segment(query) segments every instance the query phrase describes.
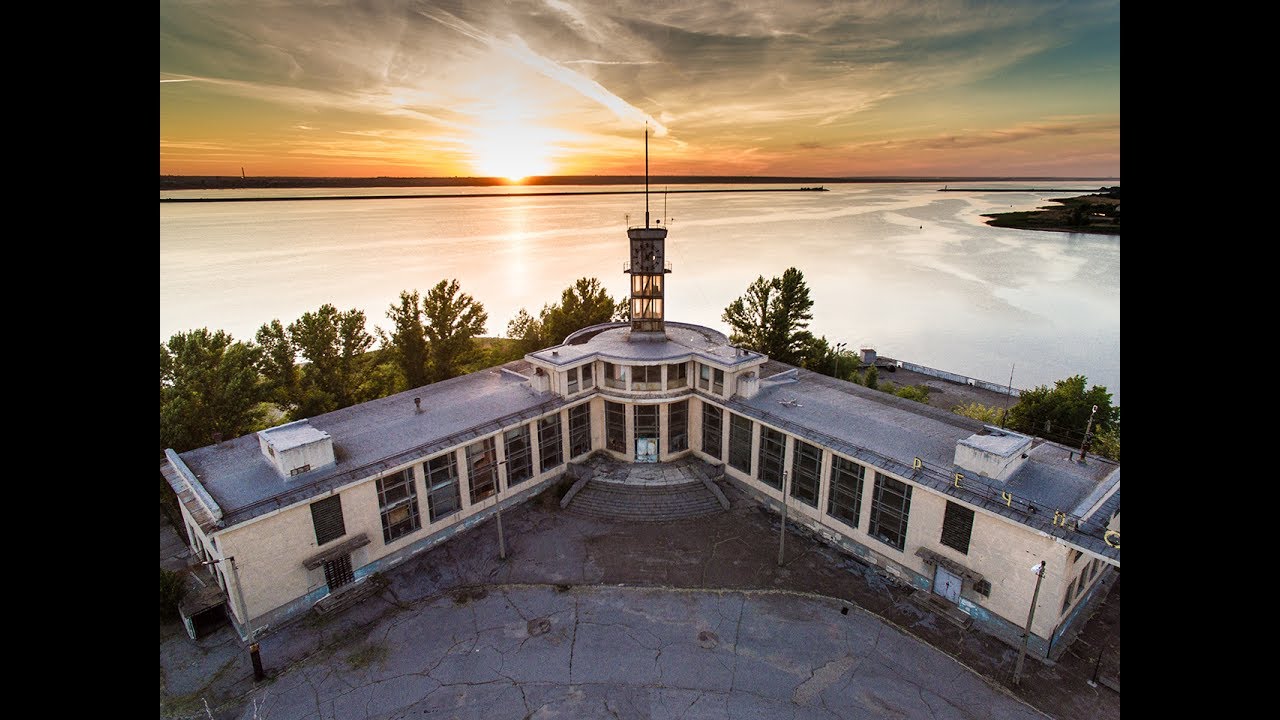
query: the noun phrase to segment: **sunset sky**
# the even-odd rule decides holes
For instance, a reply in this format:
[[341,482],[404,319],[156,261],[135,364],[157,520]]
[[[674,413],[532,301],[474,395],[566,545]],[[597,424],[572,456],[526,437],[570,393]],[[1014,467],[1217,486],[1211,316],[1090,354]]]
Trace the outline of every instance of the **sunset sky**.
[[636,174],[644,171],[638,144],[648,121],[654,174],[878,176],[1047,176],[1120,177],[1120,73],[1119,2],[1082,0],[986,3],[915,0],[872,2],[785,0],[485,0],[326,2],[160,0],[160,173],[169,174],[333,176],[509,176],[560,174]]

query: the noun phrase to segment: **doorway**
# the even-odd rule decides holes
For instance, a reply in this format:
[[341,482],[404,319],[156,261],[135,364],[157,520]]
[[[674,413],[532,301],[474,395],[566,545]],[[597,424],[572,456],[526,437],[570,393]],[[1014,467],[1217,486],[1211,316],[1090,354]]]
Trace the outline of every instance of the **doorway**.
[[954,603],[958,603],[962,584],[962,578],[950,572],[939,564],[936,569],[935,578],[933,588],[935,593]]

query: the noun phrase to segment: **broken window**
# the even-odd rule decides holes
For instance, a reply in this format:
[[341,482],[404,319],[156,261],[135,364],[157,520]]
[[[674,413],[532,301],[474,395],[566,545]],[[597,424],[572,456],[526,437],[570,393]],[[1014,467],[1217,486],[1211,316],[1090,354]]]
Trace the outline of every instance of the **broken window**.
[[460,509],[460,496],[458,478],[454,453],[450,452],[427,461],[424,466],[428,491],[429,520],[433,522],[452,514]]
[[667,366],[667,388],[671,389],[685,387],[688,385],[687,371],[687,363],[679,363],[677,364],[671,364]]
[[730,432],[729,463],[733,467],[748,475],[751,471],[753,423],[750,419],[731,413]]
[[656,442],[659,438],[659,432],[658,405],[635,405],[634,410],[634,429],[636,438],[654,439]]
[[703,402],[702,407],[702,451],[718,460],[722,459],[722,420],[723,414],[721,409]]
[[856,529],[859,525],[861,499],[865,469],[863,465],[844,458],[837,455],[833,455],[827,513]]
[[529,479],[533,476],[531,446],[529,426],[525,424],[516,429],[505,431],[504,436],[504,448],[507,465],[507,483],[509,487]]
[[625,404],[605,401],[606,423],[606,447],[610,450],[622,453],[626,453],[625,420]]
[[541,461],[541,470],[545,472],[563,463],[563,453],[561,441],[561,425],[559,412],[543,418],[538,421],[538,427]]
[[777,489],[782,489],[785,446],[785,435],[781,432],[762,425],[759,457],[758,480]]
[[672,453],[686,450],[688,446],[688,399],[670,404],[669,409],[668,423],[669,447],[668,452]]
[[910,508],[911,486],[876,472],[868,532],[871,536],[900,551],[904,549]]
[[584,403],[569,409],[570,458],[577,457],[591,450],[591,440],[590,407],[588,403]]
[[399,472],[376,480],[377,489],[379,498],[384,541],[388,543],[421,528],[413,473],[411,467]]
[[494,439],[490,437],[471,444],[466,447],[466,452],[471,504],[475,504],[494,495],[497,490],[497,459]]
[[790,493],[792,497],[813,507],[817,507],[823,453],[822,449],[804,442],[797,439],[794,443],[794,452]]

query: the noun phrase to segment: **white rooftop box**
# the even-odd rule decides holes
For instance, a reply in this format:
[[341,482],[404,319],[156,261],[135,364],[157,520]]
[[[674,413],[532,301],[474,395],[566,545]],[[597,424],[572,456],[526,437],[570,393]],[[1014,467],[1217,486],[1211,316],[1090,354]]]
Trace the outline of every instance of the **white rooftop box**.
[[983,434],[975,434],[957,442],[954,460],[956,465],[966,470],[1000,481],[1005,481],[1021,466],[1032,443],[1032,438],[1026,435],[994,426],[985,425]]
[[336,463],[331,438],[328,433],[312,427],[307,419],[297,421],[258,432],[261,451],[273,464],[280,475],[286,478],[302,474],[311,470]]

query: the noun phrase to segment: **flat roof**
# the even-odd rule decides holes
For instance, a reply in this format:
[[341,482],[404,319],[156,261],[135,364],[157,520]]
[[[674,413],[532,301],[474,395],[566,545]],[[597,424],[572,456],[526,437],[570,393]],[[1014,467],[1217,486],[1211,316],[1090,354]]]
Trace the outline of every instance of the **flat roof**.
[[989,434],[975,435],[960,441],[960,444],[985,452],[992,453],[1004,457],[1008,457],[1019,451],[1032,440],[1029,436],[1011,431],[1003,430],[987,425],[983,429]]
[[666,321],[665,326],[666,340],[647,339],[632,342],[630,326],[626,323],[610,323],[586,328],[569,336],[564,344],[530,353],[527,357],[559,367],[570,366],[589,360],[598,359],[621,362],[674,362],[695,356],[730,368],[763,360],[765,356],[760,353],[734,347],[725,335],[710,328],[692,324]]
[[[222,509],[224,528],[431,454],[527,418],[536,417],[568,403],[550,392],[536,393],[519,374],[504,371],[502,365],[310,418],[307,423],[315,430],[331,436],[337,463],[284,479],[261,452],[256,433],[178,454]],[[421,398],[423,413],[416,412],[414,398]]]
[[[1106,514],[1099,512],[1081,520],[1079,532],[1055,523],[1055,511],[1072,514],[1087,500],[1101,498],[1110,486],[1119,484],[1119,463],[1091,456],[1084,466],[1070,447],[1035,439],[1025,462],[1004,482],[978,477],[954,464],[955,445],[984,431],[984,424],[960,415],[803,369],[793,368],[762,379],[759,393],[752,399],[718,400],[734,411],[774,425],[797,436],[948,495],[1062,539],[1118,562],[1120,549],[1107,546],[1101,534],[1111,511],[1119,509],[1119,491],[1107,500]],[[954,472],[966,476],[961,489],[954,485]],[[1010,492],[1016,499],[1004,503],[1000,492]],[[918,470],[911,465],[918,456],[925,466]],[[772,361],[765,367],[788,367]]]

